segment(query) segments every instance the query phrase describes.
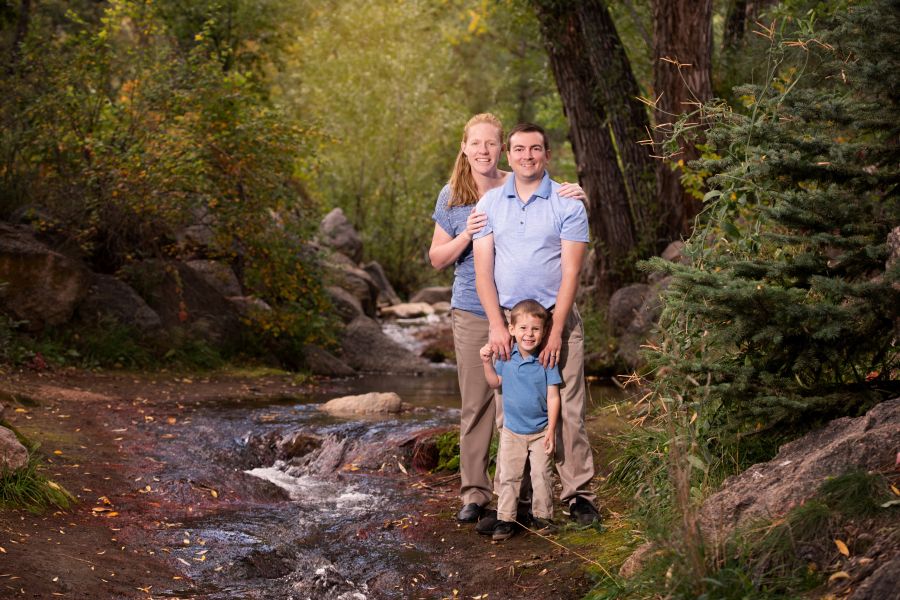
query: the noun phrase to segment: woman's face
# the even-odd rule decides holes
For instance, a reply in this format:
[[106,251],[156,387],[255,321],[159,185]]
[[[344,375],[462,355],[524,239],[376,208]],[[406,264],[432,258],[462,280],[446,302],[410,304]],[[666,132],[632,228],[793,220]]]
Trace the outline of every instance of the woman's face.
[[502,149],[499,128],[489,123],[477,123],[469,127],[466,141],[462,143],[462,149],[473,171],[485,175],[493,174],[496,169]]

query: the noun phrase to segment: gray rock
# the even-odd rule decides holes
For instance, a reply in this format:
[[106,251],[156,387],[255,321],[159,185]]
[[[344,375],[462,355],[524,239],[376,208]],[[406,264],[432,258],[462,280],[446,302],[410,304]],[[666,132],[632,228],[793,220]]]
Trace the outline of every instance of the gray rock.
[[614,335],[620,335],[624,333],[633,320],[648,294],[651,286],[641,283],[635,283],[616,290],[610,298],[608,310],[608,321]]
[[335,310],[338,315],[344,323],[348,323],[360,316],[364,315],[361,303],[357,297],[342,288],[335,286],[326,286],[325,291]]
[[402,408],[402,401],[399,395],[393,392],[380,393],[375,391],[366,394],[334,398],[319,406],[319,410],[333,414],[361,414],[398,413]]
[[0,310],[16,320],[26,321],[25,328],[31,331],[39,331],[48,326],[60,325],[67,322],[72,317],[77,306],[87,294],[90,282],[90,273],[82,264],[52,250],[35,239],[29,229],[0,222],[0,281],[5,283],[0,289]]
[[648,560],[654,555],[657,550],[656,546],[651,542],[646,542],[634,550],[634,551],[625,561],[621,566],[619,570],[619,576],[625,579],[629,579],[644,569]]
[[632,369],[637,369],[644,365],[644,360],[641,354],[641,347],[653,340],[655,327],[663,308],[661,294],[671,282],[671,277],[666,277],[648,287],[643,302],[634,314],[634,317],[618,339],[617,357]]
[[28,451],[18,440],[15,435],[10,429],[0,426],[0,472],[7,471],[15,471],[27,465],[28,461]]
[[237,345],[241,343],[242,326],[235,305],[227,300],[198,274],[184,263],[158,260],[148,260],[130,266],[125,274],[128,281],[147,303],[159,316],[165,329],[182,328],[195,337],[223,345]]
[[341,344],[344,361],[351,367],[359,371],[409,373],[417,373],[426,371],[430,368],[427,362],[415,355],[383,333],[377,322],[364,316],[356,319],[347,325],[341,335]]
[[886,600],[900,596],[900,555],[886,562],[880,566],[868,577],[859,584],[848,600]]
[[384,271],[382,266],[375,261],[364,264],[363,268],[369,275],[375,283],[379,290],[377,300],[379,305],[391,305],[401,303],[401,299],[393,288]]
[[239,281],[232,268],[227,264],[223,262],[214,260],[203,260],[199,259],[187,261],[186,264],[200,275],[207,283],[218,291],[223,297],[238,297],[243,295],[242,289]]
[[423,302],[404,303],[383,308],[381,312],[382,316],[388,317],[405,318],[414,318],[434,314],[435,310],[430,304]]
[[684,242],[680,240],[677,240],[670,243],[663,251],[660,255],[662,259],[672,262],[677,262],[683,264],[690,264],[690,259],[683,253],[685,246]]
[[303,361],[305,366],[312,374],[330,377],[347,377],[355,375],[355,370],[349,366],[343,361],[326,350],[317,346],[309,345],[303,346]]
[[414,294],[410,300],[410,303],[424,302],[430,304],[434,304],[438,302],[450,302],[452,294],[452,287],[427,287]]
[[251,318],[255,315],[272,311],[272,307],[268,303],[261,299],[254,296],[231,296],[226,299],[234,308],[241,317],[246,318]]
[[335,208],[322,219],[319,230],[321,242],[330,248],[345,255],[358,264],[362,259],[363,245],[359,235],[340,208]]
[[433,310],[437,314],[442,314],[449,313],[452,309],[450,302],[437,302],[432,305]]
[[143,332],[158,330],[162,323],[159,316],[129,285],[113,276],[101,274],[93,274],[87,296],[77,307],[77,316],[82,322],[95,325],[111,320],[125,326],[132,327]]
[[367,316],[374,317],[376,312],[379,289],[367,272],[359,268],[348,258],[338,253],[329,253],[322,264],[326,284],[339,287],[347,291],[359,301],[363,311]]
[[823,428],[782,446],[774,460],[754,465],[739,475],[728,478],[720,489],[702,504],[698,517],[700,531],[707,542],[717,544],[724,542],[734,529],[751,523],[755,520],[779,518],[814,495],[826,478],[839,476],[852,470],[877,471],[888,468],[893,468],[900,443],[900,397],[877,405],[862,417],[836,419]]

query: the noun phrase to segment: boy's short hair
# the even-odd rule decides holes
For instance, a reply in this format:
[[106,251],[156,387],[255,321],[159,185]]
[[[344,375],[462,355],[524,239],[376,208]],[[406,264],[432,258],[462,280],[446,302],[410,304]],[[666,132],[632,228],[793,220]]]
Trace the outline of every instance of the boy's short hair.
[[549,313],[541,304],[534,300],[530,299],[526,299],[519,302],[510,310],[510,324],[515,324],[519,316],[526,315],[538,317],[545,325],[549,319]]

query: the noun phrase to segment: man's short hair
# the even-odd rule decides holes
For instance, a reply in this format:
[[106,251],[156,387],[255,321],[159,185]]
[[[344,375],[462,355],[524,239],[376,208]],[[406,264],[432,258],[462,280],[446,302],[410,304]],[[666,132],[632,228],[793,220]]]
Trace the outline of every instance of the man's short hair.
[[507,149],[511,151],[512,145],[512,138],[516,133],[527,132],[536,132],[542,134],[544,150],[549,152],[550,148],[549,141],[545,131],[542,127],[536,124],[527,122],[523,122],[518,124],[512,128],[507,139]]
[[550,317],[549,312],[539,303],[532,299],[527,299],[519,302],[510,310],[510,324],[515,325],[519,316],[529,315],[540,319],[545,326]]

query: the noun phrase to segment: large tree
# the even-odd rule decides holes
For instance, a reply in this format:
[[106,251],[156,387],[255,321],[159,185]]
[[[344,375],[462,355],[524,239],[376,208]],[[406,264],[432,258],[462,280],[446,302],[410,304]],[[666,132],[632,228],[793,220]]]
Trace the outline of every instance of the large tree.
[[[653,7],[654,37],[654,94],[656,98],[654,120],[658,139],[670,137],[675,133],[672,125],[683,113],[696,111],[701,104],[711,99],[712,0],[695,0],[687,3],[682,0],[655,0]],[[689,234],[693,216],[699,211],[699,201],[684,191],[680,181],[681,169],[678,162],[686,163],[699,157],[699,153],[692,139],[682,136],[675,140],[680,147],[669,156],[658,170],[658,201],[662,212],[660,236],[672,238]]]
[[533,0],[552,67],[570,125],[570,137],[576,157],[579,178],[588,195],[601,294],[606,294],[637,277],[634,267],[635,260],[656,250],[659,241],[652,228],[655,189],[653,183],[654,166],[647,147],[639,145],[649,127],[648,115],[637,99],[639,90],[626,54],[606,5],[602,0],[563,2],[552,0]]

